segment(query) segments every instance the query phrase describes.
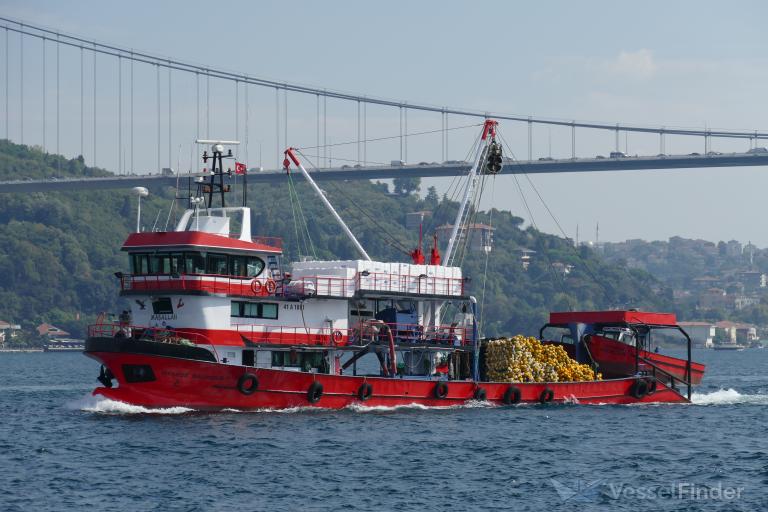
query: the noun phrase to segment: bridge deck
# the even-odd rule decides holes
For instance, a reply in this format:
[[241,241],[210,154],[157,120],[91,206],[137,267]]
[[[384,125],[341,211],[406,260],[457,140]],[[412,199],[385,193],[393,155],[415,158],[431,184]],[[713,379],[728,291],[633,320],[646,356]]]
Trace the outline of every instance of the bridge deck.
[[[530,174],[641,170],[755,166],[768,165],[768,154],[733,153],[721,155],[610,158],[602,159],[571,159],[506,162],[501,174]],[[89,178],[5,181],[0,183],[0,193],[21,193],[128,188],[138,186],[175,186],[178,177],[157,175],[129,175]],[[332,180],[383,179],[401,177],[448,177],[467,173],[470,163],[444,163],[400,166],[373,166],[333,168],[310,170],[317,181]],[[266,170],[248,175],[249,184],[260,182],[281,182],[286,178],[283,170]],[[187,175],[181,175],[182,180]]]

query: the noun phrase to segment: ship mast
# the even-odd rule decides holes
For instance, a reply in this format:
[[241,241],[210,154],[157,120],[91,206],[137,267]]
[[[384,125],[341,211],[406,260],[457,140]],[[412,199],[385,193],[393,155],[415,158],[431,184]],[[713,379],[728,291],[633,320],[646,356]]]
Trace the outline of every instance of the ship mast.
[[309,183],[323,203],[341,227],[352,243],[361,254],[365,260],[371,261],[370,257],[343,220],[339,215],[325,196],[325,195],[300,162],[294,153],[294,148],[289,148],[284,151],[285,158],[283,164],[285,171],[289,172],[291,160],[295,166],[299,168],[305,178]]
[[465,193],[452,229],[445,255],[445,266],[451,266],[456,254],[457,240],[460,235],[460,230],[464,228],[464,237],[470,237],[469,226],[463,226],[470,212],[469,205],[473,198],[479,177],[483,174],[496,174],[501,171],[502,160],[501,147],[496,142],[496,129],[499,122],[488,119],[484,123],[482,135],[477,146],[474,163],[469,173]]
[[[210,181],[207,183],[199,183],[202,187],[202,193],[207,195],[207,208],[212,208],[213,197],[216,192],[220,193],[221,208],[225,207],[225,193],[230,191],[230,186],[224,184],[224,174],[229,174],[231,177],[231,171],[224,172],[223,158],[233,158],[232,150],[230,148],[225,156],[224,153],[224,145],[239,145],[240,141],[223,141],[198,139],[195,143],[211,145],[211,156],[204,150],[202,158],[205,164],[209,158],[213,160],[211,168]],[[216,179],[218,176],[218,183]]]

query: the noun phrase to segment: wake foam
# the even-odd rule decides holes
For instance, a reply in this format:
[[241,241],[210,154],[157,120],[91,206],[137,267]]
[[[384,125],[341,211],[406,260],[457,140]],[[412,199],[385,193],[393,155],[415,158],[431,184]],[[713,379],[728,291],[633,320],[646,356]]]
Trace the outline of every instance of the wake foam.
[[111,399],[101,396],[91,396],[89,395],[79,400],[66,404],[67,408],[74,410],[79,410],[85,412],[104,414],[119,415],[147,414],[160,415],[175,415],[195,412],[195,410],[187,407],[151,408],[129,404]]
[[481,408],[496,407],[489,402],[485,401],[470,400],[465,403],[445,406],[431,406],[415,403],[392,406],[370,406],[359,403],[352,404],[344,408],[344,410],[363,413],[372,412],[392,412],[402,410],[421,410],[425,411],[465,409]]
[[719,405],[742,404],[749,404],[768,405],[768,395],[762,394],[742,394],[732,388],[727,389],[722,389],[708,393],[699,393],[693,392],[691,402],[696,405]]
[[[148,408],[141,406],[129,404],[104,397],[88,395],[80,399],[64,405],[67,409],[99,414],[112,415],[134,415],[138,414],[157,415],[177,415],[198,412],[189,407]],[[720,405],[743,404],[768,405],[768,394],[742,394],[732,388],[705,393],[693,393],[691,402],[695,405]],[[342,409],[356,413],[383,413],[410,410],[433,411],[497,407],[486,401],[471,400],[463,404],[440,406],[428,406],[416,403],[392,406],[370,406],[359,403],[352,404]],[[328,413],[336,410],[320,407],[300,406],[283,409],[265,409],[243,410],[231,408],[224,409],[219,412],[230,413],[275,413],[279,414],[314,413]],[[659,405],[657,404],[631,404],[635,405]]]

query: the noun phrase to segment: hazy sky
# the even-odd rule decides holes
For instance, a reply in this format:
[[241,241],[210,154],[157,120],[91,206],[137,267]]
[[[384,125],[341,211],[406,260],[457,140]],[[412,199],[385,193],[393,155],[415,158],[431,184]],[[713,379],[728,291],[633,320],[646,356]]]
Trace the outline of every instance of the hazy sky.
[[[765,85],[768,81],[768,5],[764,2],[647,1],[643,2],[412,2],[308,1],[278,2],[132,2],[3,0],[2,14],[105,42],[264,77],[407,101],[555,118],[690,127],[768,129]],[[531,178],[571,237],[579,224],[582,239],[593,238],[596,222],[600,222],[600,240],[663,239],[676,235],[717,240],[734,238],[768,247],[768,230],[764,226],[768,168],[742,168],[549,175]],[[167,106],[167,73],[161,72],[161,165],[189,166],[190,142],[196,134],[196,82],[192,75],[172,77],[172,138],[169,152]],[[118,69],[114,59],[98,57],[97,165],[118,170]],[[135,82],[135,168],[142,170],[157,168],[157,75],[153,68],[137,66]],[[275,90],[249,88],[249,165],[256,165],[261,144],[264,167],[273,167],[281,141],[276,140]],[[69,156],[80,154],[80,50],[61,49],[61,151]],[[42,43],[25,39],[25,143],[42,143]],[[289,145],[315,145],[316,98],[289,95]],[[234,85],[211,83],[211,136],[234,137]],[[10,139],[19,141],[19,36],[9,35],[9,102]],[[335,143],[356,138],[355,105],[328,102],[328,138]],[[570,130],[536,128],[533,157],[552,156],[570,157]],[[368,138],[399,134],[397,111],[368,107]],[[613,132],[577,132],[577,155],[608,154],[614,145]],[[493,204],[527,218],[511,176],[497,178]],[[410,137],[407,158],[410,162],[440,160],[440,136]],[[92,82],[86,81],[83,153],[93,163],[93,115]],[[46,111],[48,124],[53,119],[55,47],[46,45]],[[122,65],[122,160],[128,168],[128,66]],[[463,159],[476,131],[459,129],[449,136],[448,159]],[[620,143],[632,154],[657,154],[659,137],[631,135]],[[526,128],[504,123],[501,128],[518,158],[527,158]],[[367,146],[368,161],[385,162],[400,157],[397,140]],[[667,153],[703,152],[703,139],[667,138]],[[440,129],[439,115],[410,113],[408,132]],[[538,227],[554,233],[556,228],[529,189],[524,190]],[[713,141],[713,150],[745,151],[748,141]],[[354,145],[334,150],[336,158],[355,158]],[[239,137],[245,132],[242,89],[240,93]],[[48,125],[46,147],[52,152],[56,132]],[[92,76],[92,55],[85,55],[83,74]],[[450,126],[472,125],[473,119],[450,118]],[[450,180],[429,180],[444,190]]]

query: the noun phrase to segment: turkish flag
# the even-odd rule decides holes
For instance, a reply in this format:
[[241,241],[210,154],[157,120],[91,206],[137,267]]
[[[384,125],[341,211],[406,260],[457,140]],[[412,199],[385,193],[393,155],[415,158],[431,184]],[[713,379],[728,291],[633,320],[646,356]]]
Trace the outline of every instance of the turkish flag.
[[235,162],[235,174],[246,174],[247,170],[246,164],[237,162]]

